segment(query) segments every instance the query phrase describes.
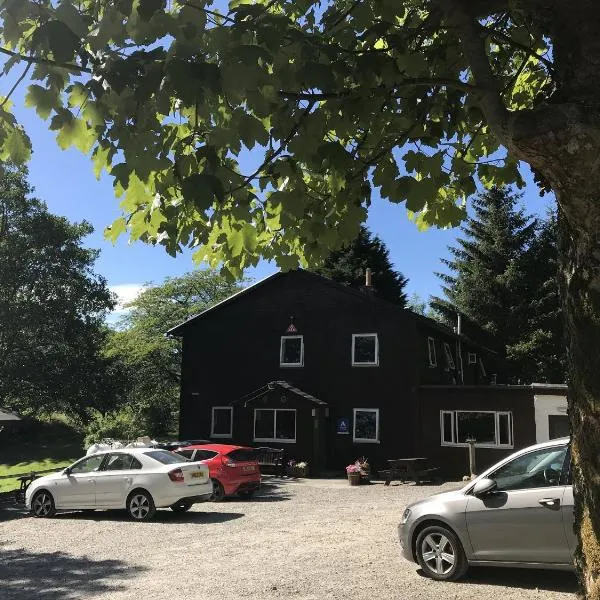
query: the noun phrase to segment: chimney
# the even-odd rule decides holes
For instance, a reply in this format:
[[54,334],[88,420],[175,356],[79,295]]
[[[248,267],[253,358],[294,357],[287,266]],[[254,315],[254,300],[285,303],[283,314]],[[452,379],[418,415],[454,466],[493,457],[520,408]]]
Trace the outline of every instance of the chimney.
[[365,287],[370,288],[372,287],[372,273],[370,268],[366,268],[365,279]]
[[460,336],[462,333],[462,321],[461,314],[459,313],[457,313],[457,334]]

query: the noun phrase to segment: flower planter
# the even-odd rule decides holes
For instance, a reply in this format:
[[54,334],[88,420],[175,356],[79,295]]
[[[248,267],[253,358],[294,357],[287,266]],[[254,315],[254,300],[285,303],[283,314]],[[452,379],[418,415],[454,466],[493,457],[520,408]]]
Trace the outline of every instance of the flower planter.
[[308,467],[299,467],[293,466],[295,467],[287,467],[287,474],[289,477],[300,478],[307,478],[309,475],[309,471]]
[[361,475],[360,471],[355,473],[347,473],[348,481],[351,486],[356,486],[360,485],[361,481]]

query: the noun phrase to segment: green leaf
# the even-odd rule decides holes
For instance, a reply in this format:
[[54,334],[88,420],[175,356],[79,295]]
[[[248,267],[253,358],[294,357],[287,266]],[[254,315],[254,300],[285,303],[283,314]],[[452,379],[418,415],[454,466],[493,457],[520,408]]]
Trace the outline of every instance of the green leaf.
[[182,183],[182,188],[184,200],[193,202],[195,206],[202,210],[209,208],[215,200],[219,202],[223,202],[225,193],[221,180],[217,177],[211,174],[205,173],[199,173],[186,178]]
[[165,0],[139,0],[137,11],[143,21],[149,21],[154,15],[158,11],[165,10],[166,6]]
[[59,21],[61,21],[76,37],[80,38],[84,37],[87,32],[88,28],[86,21],[72,3],[67,0],[62,0],[55,13]]
[[59,96],[54,90],[50,90],[36,84],[34,84],[29,86],[25,99],[25,107],[35,107],[36,113],[44,120],[48,119],[52,111],[58,108],[61,104]]
[[105,228],[104,234],[105,238],[112,242],[114,244],[116,244],[118,237],[126,231],[127,227],[127,223],[125,217],[119,217],[109,226]]
[[17,164],[23,164],[27,162],[31,155],[31,144],[29,139],[20,127],[11,127],[2,144],[2,150],[0,154],[1,160],[5,161],[9,159]]
[[76,118],[72,116],[66,119],[62,125],[56,139],[60,147],[64,150],[73,145],[82,152],[86,153],[90,151],[96,139],[94,132],[90,130],[84,120]]

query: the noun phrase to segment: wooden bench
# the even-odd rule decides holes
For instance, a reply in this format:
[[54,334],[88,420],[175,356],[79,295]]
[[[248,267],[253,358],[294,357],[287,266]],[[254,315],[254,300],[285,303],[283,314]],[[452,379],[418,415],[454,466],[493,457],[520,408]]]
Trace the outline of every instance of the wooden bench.
[[284,448],[257,447],[255,450],[257,454],[257,460],[262,472],[264,467],[272,467],[275,475],[281,476],[285,475],[284,454]]

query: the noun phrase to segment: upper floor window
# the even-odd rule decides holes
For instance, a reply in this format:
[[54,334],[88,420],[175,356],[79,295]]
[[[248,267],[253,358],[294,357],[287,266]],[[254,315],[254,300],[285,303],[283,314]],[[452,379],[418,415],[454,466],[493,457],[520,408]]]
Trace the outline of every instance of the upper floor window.
[[222,407],[216,406],[212,408],[212,418],[211,437],[232,437],[232,427],[233,407],[229,406]]
[[473,364],[477,364],[477,354],[472,352],[468,352],[468,363],[469,365]]
[[474,439],[476,446],[491,447],[512,447],[514,443],[513,438],[512,412],[477,411],[457,411],[440,411],[440,418],[441,440],[442,445],[453,445],[464,446],[468,445],[468,440]]
[[435,341],[433,337],[428,337],[428,349],[429,367],[433,367],[437,366],[436,349],[435,345]]
[[379,362],[379,356],[378,335],[375,333],[367,333],[363,334],[352,334],[352,366],[377,366]]
[[281,336],[280,355],[280,366],[286,366],[299,367],[303,366],[304,356],[303,335],[293,335],[291,336]]
[[447,369],[445,370],[454,370],[455,368],[455,363],[453,355],[450,347],[450,343],[444,342],[444,349],[446,361]]

